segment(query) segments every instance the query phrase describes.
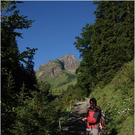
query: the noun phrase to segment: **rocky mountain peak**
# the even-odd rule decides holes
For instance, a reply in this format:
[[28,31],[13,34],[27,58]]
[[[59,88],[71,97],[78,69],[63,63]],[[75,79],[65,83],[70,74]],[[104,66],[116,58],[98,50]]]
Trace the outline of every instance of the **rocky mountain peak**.
[[39,66],[38,70],[36,72],[36,76],[42,80],[48,78],[48,77],[57,76],[61,74],[62,74],[63,70],[70,71],[68,72],[75,73],[76,69],[79,67],[80,63],[76,58],[74,55],[73,55],[68,54],[58,59],[52,60],[46,63],[41,66]]
[[78,67],[80,63],[76,58],[74,55],[70,55],[68,54],[60,58],[59,59],[64,66],[64,69],[69,71],[73,73],[75,72]]

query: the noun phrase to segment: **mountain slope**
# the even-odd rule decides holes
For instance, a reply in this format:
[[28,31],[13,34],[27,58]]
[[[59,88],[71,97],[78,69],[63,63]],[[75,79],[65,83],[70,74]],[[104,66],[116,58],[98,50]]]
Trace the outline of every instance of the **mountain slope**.
[[75,73],[76,70],[80,64],[80,62],[76,59],[74,55],[68,55],[70,54],[66,55],[58,59],[52,60],[46,63],[39,67],[37,71],[36,70],[36,74],[38,81],[47,82],[49,82],[51,85],[52,89],[60,87],[69,83],[72,84],[71,82],[74,82],[75,83],[77,79],[77,75]]
[[113,80],[103,88],[101,88],[97,86],[90,95],[90,99],[91,97],[95,97],[97,100],[99,106],[103,109],[106,114],[106,122],[108,129],[112,132],[111,135],[124,135],[129,134],[127,135],[132,135],[134,130],[134,107],[134,60],[130,61],[132,62],[126,63],[125,63],[121,69],[117,73]]

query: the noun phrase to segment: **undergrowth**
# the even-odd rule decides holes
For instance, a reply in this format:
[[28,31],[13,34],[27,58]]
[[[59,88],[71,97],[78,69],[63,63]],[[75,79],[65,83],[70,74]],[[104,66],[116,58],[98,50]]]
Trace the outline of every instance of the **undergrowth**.
[[134,125],[133,127],[134,117],[134,62],[132,59],[132,61],[128,63],[123,65],[123,66],[113,79],[110,84],[107,85],[103,88],[101,88],[97,86],[90,95],[90,99],[91,97],[95,97],[97,100],[98,106],[100,106],[106,114],[106,126],[109,131],[111,131],[111,135],[133,135],[134,131]]

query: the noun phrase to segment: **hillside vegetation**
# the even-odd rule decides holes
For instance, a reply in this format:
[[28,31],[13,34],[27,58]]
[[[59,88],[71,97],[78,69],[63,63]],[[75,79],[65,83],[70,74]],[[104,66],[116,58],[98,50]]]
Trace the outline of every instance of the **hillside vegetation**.
[[116,74],[112,81],[103,88],[101,88],[97,86],[91,93],[89,97],[95,97],[97,100],[99,106],[105,111],[106,115],[106,125],[111,132],[112,135],[133,135],[134,131],[134,61],[132,60],[131,62],[124,64],[124,65]]
[[52,89],[60,87],[71,82],[72,82],[72,81],[77,79],[77,75],[75,74],[71,74],[71,73],[67,71],[63,71],[63,72],[60,76],[56,77],[58,76],[48,77],[45,81],[44,79],[45,84],[47,82],[51,84],[51,87]]
[[[74,79],[70,82],[65,84],[61,84],[63,85],[55,88],[54,89],[53,87],[51,91],[53,95],[62,95],[60,94],[67,90],[68,86],[73,85],[75,86],[77,82],[77,78]],[[65,82],[64,81],[64,83],[65,83]]]

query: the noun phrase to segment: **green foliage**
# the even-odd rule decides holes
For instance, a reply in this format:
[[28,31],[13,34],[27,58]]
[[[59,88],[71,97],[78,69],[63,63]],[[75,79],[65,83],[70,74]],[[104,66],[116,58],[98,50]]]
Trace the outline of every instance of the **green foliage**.
[[[133,84],[134,80],[133,65],[134,52],[133,54],[134,42],[134,33],[133,35],[134,23],[133,18],[134,12],[133,3],[135,2],[129,1],[99,1],[93,3],[97,5],[97,9],[94,13],[96,17],[95,23],[91,25],[87,24],[82,30],[81,36],[76,37],[76,41],[74,44],[79,51],[82,58],[83,58],[77,71],[78,76],[77,81],[76,87],[81,88],[83,96],[87,96],[90,92],[90,98],[94,97],[98,100],[98,104],[106,113],[106,120],[107,127],[111,132],[112,135],[117,134],[121,135],[124,134],[133,134],[133,112],[134,108],[133,97]],[[128,64],[124,64],[128,62]]]
[[[30,96],[31,90],[35,88],[36,80],[35,75],[32,68],[34,63],[32,61],[34,53],[37,49],[29,49],[29,52],[25,55],[22,56],[19,51],[16,40],[16,36],[22,37],[20,32],[15,32],[19,29],[24,29],[22,28],[28,29],[34,21],[30,20],[27,20],[27,18],[28,17],[19,15],[19,10],[15,9],[17,8],[16,4],[22,2],[8,1],[2,1],[1,4],[1,61],[1,74],[2,84],[1,88],[2,98],[1,97],[2,105],[1,103],[2,111],[2,134],[12,134],[12,128],[15,123],[16,115],[17,115],[16,108],[18,108],[20,100],[24,100],[24,97],[27,98]],[[27,70],[21,62],[27,62],[29,67],[31,67],[31,71]],[[20,97],[22,98],[18,100],[17,96],[20,92],[21,93]]]
[[133,75],[134,69],[133,71],[134,64],[133,59],[132,61],[124,65],[116,74],[113,80],[107,85],[103,88],[101,88],[97,85],[93,92],[90,95],[90,97],[95,97],[97,100],[99,106],[105,111],[106,115],[106,125],[108,129],[109,130],[113,133],[110,134],[116,134],[120,135],[127,134],[132,135],[133,133],[134,128],[133,125],[134,105],[134,79]]
[[134,26],[133,18],[134,13],[133,2],[131,1],[111,1],[113,2],[107,1],[99,1],[93,3],[97,5],[97,9],[94,13],[96,17],[95,23],[91,25],[87,24],[82,30],[81,36],[76,37],[76,41],[77,40],[74,44],[75,46],[79,51],[83,59],[81,63],[80,62],[80,66],[77,70],[78,75],[77,82],[78,87],[80,87],[85,91],[85,95],[88,95],[96,84],[100,85],[100,87],[104,87],[106,84],[110,82],[116,73],[119,69],[124,63],[132,60],[134,56],[133,50],[134,46],[133,40],[134,36],[133,32]]
[[[12,126],[11,133],[14,134],[25,134],[23,135],[30,134],[40,135],[43,134],[48,134],[52,135],[54,134],[58,135],[59,133],[59,129],[58,125],[60,119],[62,127],[65,123],[73,106],[76,101],[81,99],[81,94],[78,93],[80,92],[77,88],[76,91],[73,85],[69,85],[66,91],[60,96],[55,97],[51,95],[50,90],[50,84],[46,84],[42,82],[43,83],[39,83],[38,82],[37,89],[41,90],[39,92],[35,91],[32,92],[32,97],[25,98],[25,100],[19,100],[22,99],[22,94],[21,92],[18,96],[19,106],[14,109],[16,110],[14,110],[16,114],[15,122]],[[23,83],[22,89],[24,89],[24,85]]]
[[2,101],[1,106],[2,107],[1,110],[2,123],[2,127],[3,127],[1,132],[5,134],[11,134],[11,131],[8,129],[12,128],[12,124],[14,123],[14,118],[15,120],[16,115],[14,111],[14,109],[16,105],[15,101],[14,103],[15,97],[13,96],[15,85],[15,84],[13,76],[12,76],[10,71],[7,75],[7,78],[3,85],[4,85],[3,88],[4,91],[0,92],[2,93],[1,103]]
[[81,36],[83,37],[76,37],[77,41],[75,42],[74,43],[74,44],[81,54],[79,55],[84,59],[81,62],[79,67],[76,71],[76,72],[78,75],[77,82],[77,86],[81,88],[83,90],[84,96],[88,96],[88,94],[89,94],[91,90],[90,86],[94,84],[96,81],[95,73],[96,73],[95,69],[93,65],[93,58],[91,54],[92,52],[93,54],[93,51],[91,47],[92,39],[93,39],[94,29],[93,25],[86,24],[86,26],[82,28],[82,31]]
[[[51,128],[50,126],[49,128],[50,123],[54,124],[55,122],[54,120],[52,123],[52,118],[54,118],[53,114],[57,114],[55,111],[55,109],[50,110],[52,106],[52,105],[48,103],[53,100],[53,98],[49,93],[49,88],[50,90],[49,84],[40,84],[39,87],[39,92],[34,91],[32,94],[32,98],[28,98],[24,100],[23,101],[18,99],[20,105],[16,108],[16,114],[15,124],[12,126],[14,127],[12,131],[15,134],[31,134],[29,133],[38,134],[44,134],[46,130]],[[17,97],[19,98],[21,95]]]

